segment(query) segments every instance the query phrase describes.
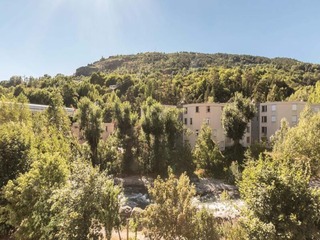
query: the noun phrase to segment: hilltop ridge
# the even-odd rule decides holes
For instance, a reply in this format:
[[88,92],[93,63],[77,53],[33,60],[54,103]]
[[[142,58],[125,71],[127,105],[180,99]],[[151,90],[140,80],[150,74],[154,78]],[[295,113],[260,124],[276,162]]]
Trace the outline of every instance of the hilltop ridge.
[[258,56],[244,55],[220,53],[211,54],[191,52],[161,53],[159,52],[145,52],[147,53],[142,53],[127,55],[121,55],[111,56],[107,58],[102,58],[99,60],[85,66],[79,67],[76,71],[75,76],[89,76],[95,72],[102,72],[109,73],[114,72],[141,73],[141,72],[146,73],[155,71],[159,71],[164,74],[173,74],[183,69],[187,70],[192,69],[206,68],[215,66],[232,67],[248,65],[249,66],[269,64],[275,65],[280,68],[291,68],[293,65],[304,64],[298,60],[287,58],[270,58]]

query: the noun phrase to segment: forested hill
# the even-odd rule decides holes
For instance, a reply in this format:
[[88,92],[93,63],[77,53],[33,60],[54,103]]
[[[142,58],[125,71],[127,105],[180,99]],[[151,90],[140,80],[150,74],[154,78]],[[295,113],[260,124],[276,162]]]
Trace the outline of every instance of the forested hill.
[[132,102],[143,99],[147,96],[151,96],[164,104],[176,104],[180,102],[190,103],[211,101],[218,102],[226,102],[237,92],[241,92],[244,96],[254,99],[259,102],[272,101],[299,100],[315,102],[320,100],[313,97],[318,94],[315,87],[316,83],[320,80],[320,64],[306,63],[288,58],[269,58],[257,56],[228,54],[219,53],[211,54],[181,52],[177,53],[154,53],[142,53],[134,55],[120,55],[102,59],[86,66],[78,68],[75,75],[80,78],[89,77],[91,82],[105,88],[113,84],[120,86],[118,93],[123,99]]
[[296,60],[287,58],[274,58],[272,59],[264,57],[247,55],[225,54],[221,53],[211,54],[189,52],[169,53],[150,52],[146,53],[142,53],[134,55],[124,55],[112,56],[108,58],[101,58],[100,60],[86,66],[81,67],[76,70],[76,76],[89,76],[94,72],[99,72],[99,71],[108,73],[118,71],[116,72],[139,73],[149,73],[157,71],[166,74],[173,74],[185,69],[185,70],[211,67],[216,66],[230,67],[243,66],[249,66],[265,64],[271,64],[278,68],[282,68],[289,69],[293,66],[298,65],[311,65],[309,64],[305,64]]
[[[238,91],[245,97],[253,99],[257,102],[274,101],[300,100],[312,102],[320,102],[320,64],[305,63],[287,58],[277,58],[271,59],[264,57],[258,57],[246,55],[188,53],[182,52],[169,54],[161,53],[144,53],[133,55],[121,55],[107,58],[77,69],[76,75],[68,76],[60,74],[53,76],[45,75],[38,78],[31,77],[27,78],[16,76],[7,81],[0,82],[0,96],[25,96],[30,103],[45,104],[50,104],[52,95],[61,94],[65,106],[77,107],[78,103],[83,97],[87,97],[92,101],[98,103],[104,108],[106,102],[110,101],[114,91],[122,101],[128,101],[137,112],[143,103],[149,96],[163,104],[175,105],[181,103],[222,102],[228,102]],[[115,85],[117,89],[110,88],[111,85]]]

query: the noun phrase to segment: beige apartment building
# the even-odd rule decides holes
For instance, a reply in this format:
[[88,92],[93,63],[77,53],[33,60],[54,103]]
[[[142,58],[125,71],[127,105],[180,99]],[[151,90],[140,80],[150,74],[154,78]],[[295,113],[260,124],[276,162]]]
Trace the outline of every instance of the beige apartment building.
[[[297,124],[301,113],[308,103],[294,100],[290,102],[269,102],[257,104],[257,112],[255,117],[248,124],[247,129],[242,140],[240,142],[243,146],[247,147],[256,141],[270,141],[270,137],[281,127],[281,121],[284,117],[288,122],[290,127],[291,127]],[[194,147],[202,125],[204,123],[208,124],[212,130],[212,138],[215,143],[219,145],[220,150],[224,150],[226,146],[230,146],[233,144],[232,140],[226,137],[221,123],[222,111],[225,104],[219,103],[196,103],[194,104],[184,104],[183,107],[182,121],[187,128],[189,133],[184,136],[184,140],[188,140],[191,146]],[[311,104],[311,109],[315,112],[320,112],[320,104]]]
[[[306,102],[296,101],[292,101],[290,102],[268,102],[260,104],[257,118],[259,118],[259,140],[265,140],[269,141],[271,136],[275,134],[275,133],[281,126],[281,120],[285,118],[288,122],[290,127],[294,126],[298,123],[300,115],[303,110],[307,104]],[[311,109],[315,112],[319,112],[320,104],[311,104]]]
[[[189,131],[184,137],[184,139],[189,141],[191,147],[195,147],[196,140],[200,132],[201,127],[204,123],[209,125],[212,130],[212,138],[215,143],[219,145],[220,150],[224,150],[226,146],[229,146],[233,144],[231,139],[226,137],[224,130],[221,123],[222,111],[225,104],[217,103],[198,103],[194,104],[184,104],[183,106],[184,112],[183,110],[182,118],[183,122]],[[251,143],[251,123],[249,123],[247,130],[243,138],[240,142],[243,146],[249,146]]]

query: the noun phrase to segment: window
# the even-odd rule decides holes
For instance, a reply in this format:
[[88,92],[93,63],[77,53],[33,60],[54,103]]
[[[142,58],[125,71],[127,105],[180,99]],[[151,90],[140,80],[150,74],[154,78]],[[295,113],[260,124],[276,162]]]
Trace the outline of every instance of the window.
[[188,113],[188,109],[189,108],[185,107],[184,112],[184,114],[187,114]]
[[297,106],[298,105],[294,104],[292,106],[292,111],[296,111],[297,110]]
[[205,118],[205,122],[207,125],[210,124],[210,118]]
[[271,122],[276,122],[276,116],[272,116],[271,118]]
[[266,123],[267,121],[267,116],[262,116],[262,123]]
[[262,107],[262,112],[267,112],[267,106],[265,105],[263,106]]
[[251,127],[247,126],[246,131],[248,133],[250,133],[250,128]]
[[199,113],[199,106],[196,106],[196,111],[195,109],[196,113]]
[[292,117],[292,123],[296,123],[297,121],[297,117],[298,116],[294,115]]
[[207,106],[207,111],[209,114],[210,110],[210,106]]
[[271,107],[272,109],[270,110],[275,111],[276,111],[276,105],[272,105]]
[[190,125],[192,125],[192,118],[190,118]]
[[105,129],[106,132],[108,132],[108,126],[106,126]]
[[187,125],[187,118],[184,118],[184,124]]
[[197,128],[196,132],[196,136],[200,135],[199,134],[199,130]]
[[262,127],[261,130],[262,130],[262,134],[266,135],[267,133],[267,127]]
[[249,145],[250,141],[250,137],[247,137],[246,140],[246,141]]

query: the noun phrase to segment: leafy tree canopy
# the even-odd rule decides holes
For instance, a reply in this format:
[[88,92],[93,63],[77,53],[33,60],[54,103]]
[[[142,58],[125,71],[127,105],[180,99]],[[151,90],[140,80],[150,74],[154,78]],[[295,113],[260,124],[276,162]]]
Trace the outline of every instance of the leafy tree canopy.
[[255,111],[255,104],[251,103],[249,99],[244,98],[241,93],[236,93],[232,101],[224,106],[222,114],[222,125],[226,133],[227,137],[231,138],[237,145],[243,136],[247,127],[248,122],[254,117]]
[[239,184],[240,194],[246,203],[247,209],[244,213],[244,217],[241,220],[248,239],[316,239],[320,237],[319,212],[320,194],[319,190],[309,188],[310,174],[308,163],[297,163],[289,166],[280,159],[273,160],[269,158],[265,159],[261,158],[257,161],[250,161],[248,162],[242,175],[242,180]]

